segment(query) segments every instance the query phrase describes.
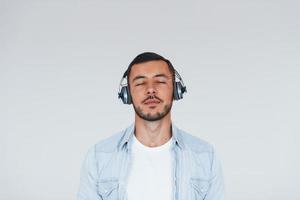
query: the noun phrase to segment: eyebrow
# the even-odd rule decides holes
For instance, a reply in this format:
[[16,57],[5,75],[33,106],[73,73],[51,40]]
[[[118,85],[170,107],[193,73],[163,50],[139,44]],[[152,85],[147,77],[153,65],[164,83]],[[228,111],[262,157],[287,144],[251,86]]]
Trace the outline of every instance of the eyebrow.
[[133,82],[139,79],[147,78],[145,76],[139,75],[135,77],[132,81]]
[[[133,82],[139,79],[143,79],[148,77],[145,76],[139,75],[137,76],[132,80]],[[168,78],[168,76],[164,74],[155,74],[157,75],[153,76],[153,78],[161,77]]]
[[158,74],[153,77],[161,77],[168,78],[168,76],[164,74]]

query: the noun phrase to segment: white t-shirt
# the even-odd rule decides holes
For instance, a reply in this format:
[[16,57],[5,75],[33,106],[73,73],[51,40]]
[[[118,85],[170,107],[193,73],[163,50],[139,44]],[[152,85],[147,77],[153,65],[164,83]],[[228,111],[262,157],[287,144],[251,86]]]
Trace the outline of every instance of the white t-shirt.
[[128,200],[171,200],[172,196],[172,170],[171,149],[171,145],[172,137],[169,141],[162,145],[157,147],[149,147],[142,144],[134,135],[132,145],[132,162],[128,178],[127,186],[127,190]]

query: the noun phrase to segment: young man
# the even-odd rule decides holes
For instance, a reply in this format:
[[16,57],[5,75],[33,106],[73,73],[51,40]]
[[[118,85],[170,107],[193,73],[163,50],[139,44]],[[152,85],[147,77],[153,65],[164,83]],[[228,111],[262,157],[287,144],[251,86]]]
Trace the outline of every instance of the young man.
[[[186,89],[180,76],[173,67],[170,61],[159,55],[151,52],[147,52],[139,55],[132,61],[123,76],[120,86],[119,96],[125,104],[132,104],[135,111],[135,120],[133,125],[93,146],[89,151],[82,167],[81,182],[78,194],[78,200],[223,200],[223,179],[220,164],[212,146],[206,142],[179,129],[172,123],[171,116],[172,101],[182,99]],[[127,84],[122,85],[123,79],[127,79]]]

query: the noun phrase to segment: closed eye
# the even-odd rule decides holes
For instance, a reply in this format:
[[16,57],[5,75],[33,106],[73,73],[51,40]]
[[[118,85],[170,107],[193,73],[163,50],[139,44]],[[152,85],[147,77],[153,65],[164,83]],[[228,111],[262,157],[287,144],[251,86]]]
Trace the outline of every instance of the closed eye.
[[139,83],[134,86],[139,86],[145,84],[143,83]]

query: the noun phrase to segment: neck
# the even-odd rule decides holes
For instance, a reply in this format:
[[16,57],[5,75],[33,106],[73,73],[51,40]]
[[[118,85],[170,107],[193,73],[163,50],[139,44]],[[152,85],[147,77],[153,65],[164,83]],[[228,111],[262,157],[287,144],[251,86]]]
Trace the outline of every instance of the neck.
[[143,119],[136,115],[135,118],[135,135],[138,140],[143,144],[146,146],[153,147],[161,146],[165,143],[170,139],[172,135],[171,126],[171,117],[170,113],[163,118],[163,119],[155,121],[147,121]]

